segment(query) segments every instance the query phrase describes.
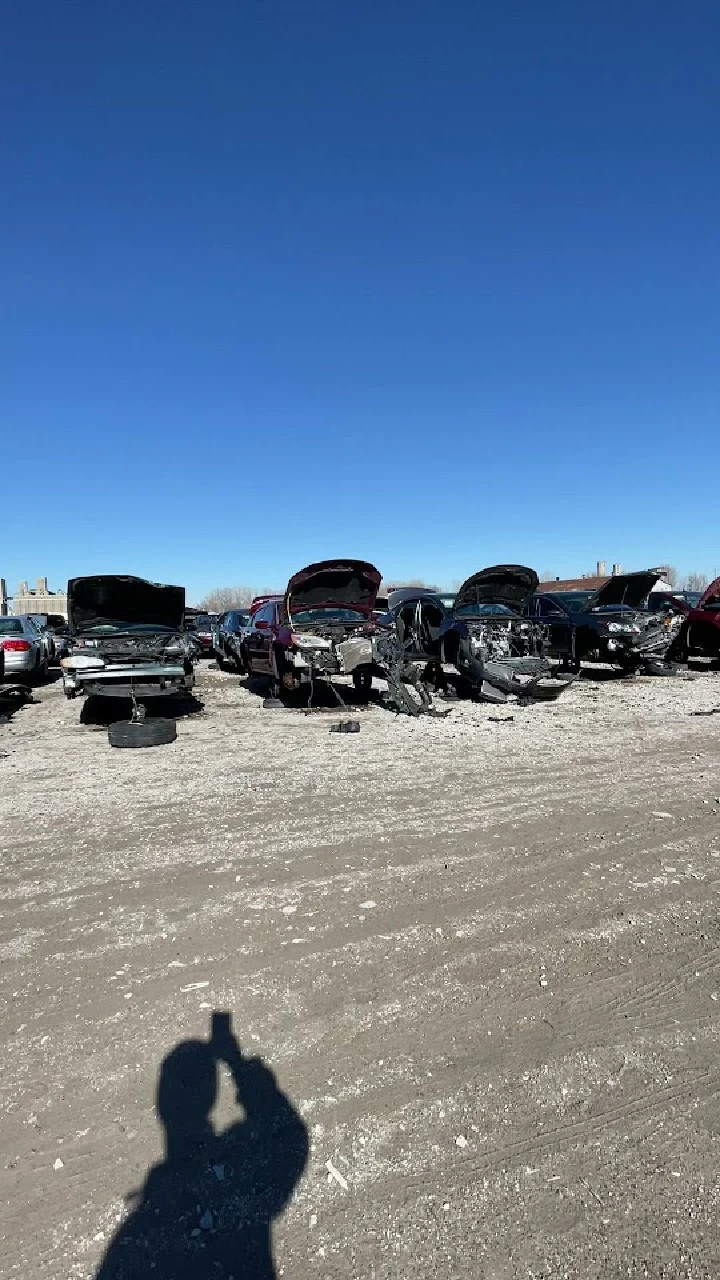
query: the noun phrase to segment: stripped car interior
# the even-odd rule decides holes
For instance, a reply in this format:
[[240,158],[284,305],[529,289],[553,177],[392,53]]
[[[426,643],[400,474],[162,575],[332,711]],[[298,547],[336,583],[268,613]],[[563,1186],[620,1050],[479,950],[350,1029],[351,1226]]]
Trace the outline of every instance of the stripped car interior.
[[423,683],[446,689],[448,670],[458,675],[474,696],[489,702],[503,702],[514,696],[528,702],[556,698],[572,681],[571,677],[558,678],[545,652],[546,628],[522,615],[539,581],[533,569],[519,565],[499,565],[486,568],[466,579],[455,596],[450,610],[437,593],[426,590],[405,589],[390,593],[388,619],[409,662],[424,664]]

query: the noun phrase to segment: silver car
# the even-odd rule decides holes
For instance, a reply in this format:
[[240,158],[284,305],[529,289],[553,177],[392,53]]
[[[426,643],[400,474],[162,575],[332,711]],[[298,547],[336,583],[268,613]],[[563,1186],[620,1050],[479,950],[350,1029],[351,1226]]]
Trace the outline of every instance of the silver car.
[[40,680],[46,678],[48,669],[49,657],[46,641],[32,618],[26,614],[16,616],[0,616],[0,643],[4,652],[5,680],[12,676],[21,677],[27,680]]

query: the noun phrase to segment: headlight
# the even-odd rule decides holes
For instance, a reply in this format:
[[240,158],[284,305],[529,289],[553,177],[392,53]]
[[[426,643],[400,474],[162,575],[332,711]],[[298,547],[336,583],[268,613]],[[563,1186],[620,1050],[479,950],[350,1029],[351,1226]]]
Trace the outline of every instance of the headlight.
[[308,650],[328,650],[332,648],[332,642],[328,639],[321,636],[303,635],[294,632],[291,637],[292,644],[299,649]]
[[626,623],[619,623],[611,622],[606,624],[608,632],[616,634],[640,634],[640,629],[637,625]]
[[69,671],[83,669],[102,669],[105,665],[104,660],[98,656],[82,655],[76,654],[60,660],[61,669]]

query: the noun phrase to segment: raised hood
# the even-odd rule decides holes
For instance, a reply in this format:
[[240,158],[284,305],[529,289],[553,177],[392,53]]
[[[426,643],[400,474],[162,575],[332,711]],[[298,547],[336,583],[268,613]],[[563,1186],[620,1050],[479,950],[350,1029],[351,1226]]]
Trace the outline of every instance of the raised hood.
[[354,609],[368,616],[373,612],[381,580],[381,574],[371,563],[355,560],[329,560],[310,565],[297,573],[289,580],[285,595],[285,607],[290,618],[297,612],[313,609],[334,608]]
[[68,621],[70,634],[79,634],[90,628],[106,625],[143,625],[182,629],[185,604],[185,591],[182,587],[156,584],[130,575],[97,575],[73,579],[68,582]]
[[503,605],[521,614],[537,588],[539,576],[531,568],[520,565],[498,565],[486,568],[467,579],[457,592],[453,606],[455,612],[460,612],[472,605]]
[[701,609],[720,604],[720,576],[709,585],[695,607]]
[[661,572],[652,569],[633,573],[613,575],[590,599],[585,607],[588,612],[597,608],[624,605],[633,609],[640,609],[655,585],[662,576]]

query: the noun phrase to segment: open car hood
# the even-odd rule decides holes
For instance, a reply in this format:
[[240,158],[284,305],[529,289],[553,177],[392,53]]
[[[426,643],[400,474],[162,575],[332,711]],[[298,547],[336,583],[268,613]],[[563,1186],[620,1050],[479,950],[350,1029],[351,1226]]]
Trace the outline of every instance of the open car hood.
[[697,609],[704,609],[711,605],[720,603],[720,576],[709,585],[695,607]]
[[183,626],[185,603],[185,589],[177,586],[161,585],[128,575],[98,575],[73,579],[68,582],[68,626],[71,634],[78,634],[92,627],[122,624],[157,626],[180,630]]
[[288,584],[285,595],[285,607],[290,618],[294,612],[313,609],[340,608],[354,609],[368,616],[373,612],[381,580],[381,574],[371,563],[356,560],[328,560],[310,565],[292,576]]
[[653,569],[634,573],[614,575],[587,602],[584,612],[589,612],[599,607],[607,607],[617,605],[624,605],[639,611],[643,604],[662,574]]
[[473,575],[465,581],[457,592],[453,606],[456,613],[471,605],[504,605],[521,615],[532,597],[538,585],[538,575],[531,568],[520,565],[499,565],[486,568]]

